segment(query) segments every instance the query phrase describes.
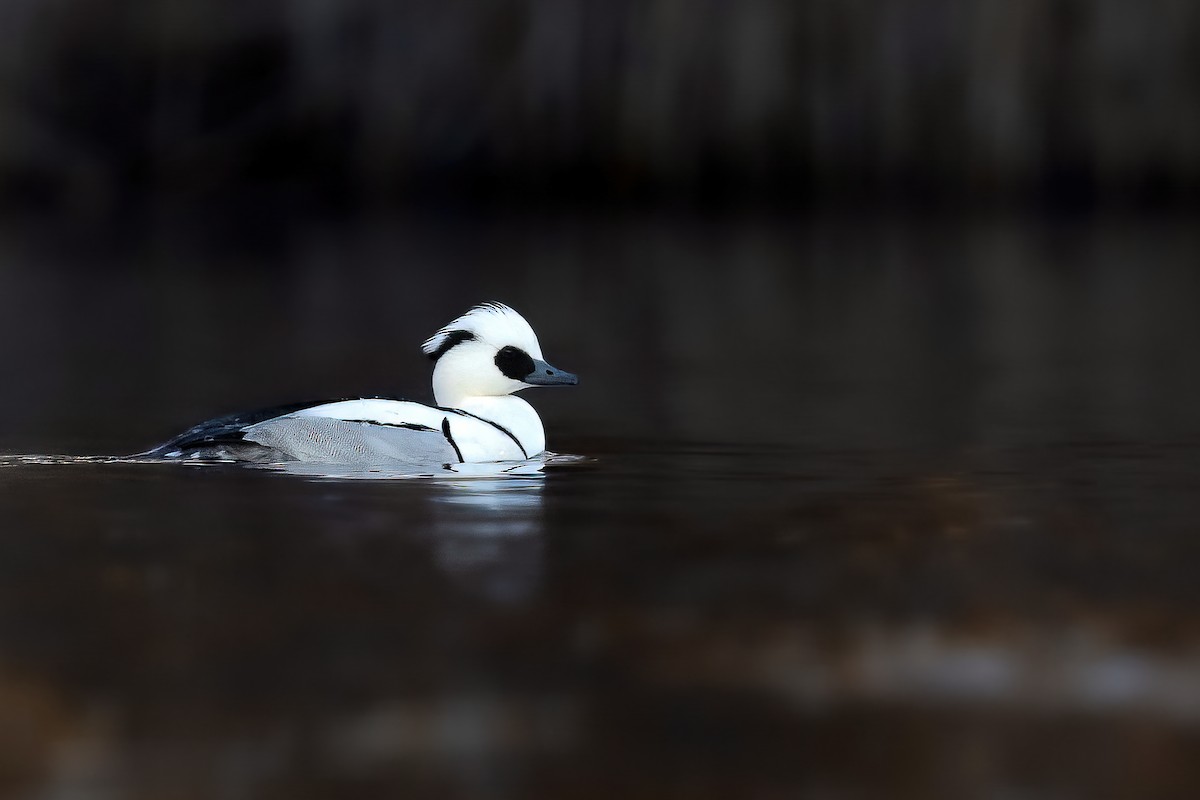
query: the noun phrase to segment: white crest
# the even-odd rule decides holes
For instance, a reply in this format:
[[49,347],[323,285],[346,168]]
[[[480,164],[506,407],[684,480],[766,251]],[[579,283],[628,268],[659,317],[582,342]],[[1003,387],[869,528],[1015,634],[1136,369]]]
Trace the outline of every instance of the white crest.
[[516,311],[503,303],[489,302],[474,307],[440,329],[422,344],[423,353],[433,355],[459,332],[470,334],[471,338],[499,348],[510,345],[521,348],[534,358],[541,359],[542,355],[537,337],[529,323]]

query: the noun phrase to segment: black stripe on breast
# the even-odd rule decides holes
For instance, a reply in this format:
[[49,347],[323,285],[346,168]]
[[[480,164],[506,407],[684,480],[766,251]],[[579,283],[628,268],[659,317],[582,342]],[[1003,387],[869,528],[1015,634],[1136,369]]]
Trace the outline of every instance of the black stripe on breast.
[[464,463],[464,459],[458,446],[451,435],[449,419],[448,417],[443,419],[442,427],[442,432],[448,442],[454,450],[458,458],[460,463]]
[[507,428],[495,422],[463,410],[450,408],[438,407],[441,410],[455,413],[461,415],[471,417],[488,424],[505,434],[517,445],[526,460],[530,457],[524,447],[517,437]]

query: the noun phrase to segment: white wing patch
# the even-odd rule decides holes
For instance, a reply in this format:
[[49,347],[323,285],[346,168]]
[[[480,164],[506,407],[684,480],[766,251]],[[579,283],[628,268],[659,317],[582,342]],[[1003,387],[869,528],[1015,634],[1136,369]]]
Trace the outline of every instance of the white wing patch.
[[299,410],[290,416],[303,417],[319,417],[344,420],[361,421],[390,425],[418,424],[437,430],[447,413],[416,402],[379,399],[359,399],[328,403]]
[[333,402],[300,410],[283,418],[321,418],[383,426],[423,426],[443,437],[442,424],[448,420],[450,433],[464,462],[520,461],[526,458],[519,444],[509,435],[495,426],[480,419],[451,410],[443,410],[414,402],[377,399],[363,399]]

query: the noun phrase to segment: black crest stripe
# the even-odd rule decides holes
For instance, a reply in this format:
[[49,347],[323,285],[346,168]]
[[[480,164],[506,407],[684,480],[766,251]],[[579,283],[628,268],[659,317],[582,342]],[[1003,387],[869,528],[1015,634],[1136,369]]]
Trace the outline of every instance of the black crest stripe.
[[443,435],[454,450],[459,460],[459,463],[464,463],[464,460],[461,451],[451,435],[449,419],[448,417],[443,419],[443,422],[441,427]]
[[454,347],[466,341],[470,341],[475,339],[474,334],[469,331],[463,330],[454,330],[446,333],[444,338],[438,347],[433,352],[429,353],[429,357],[432,361],[436,362],[447,352]]

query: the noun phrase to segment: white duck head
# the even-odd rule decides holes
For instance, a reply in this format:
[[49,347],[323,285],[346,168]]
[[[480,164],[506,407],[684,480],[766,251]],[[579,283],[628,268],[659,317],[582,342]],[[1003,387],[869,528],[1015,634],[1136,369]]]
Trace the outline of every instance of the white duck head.
[[529,323],[512,308],[500,303],[486,303],[475,307],[442,328],[423,343],[422,350],[434,361],[433,386],[436,403],[441,407],[461,408],[467,400],[474,398],[501,397],[534,386],[578,384],[577,376],[554,367],[544,361],[539,342]]

